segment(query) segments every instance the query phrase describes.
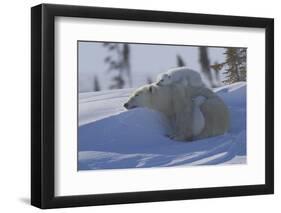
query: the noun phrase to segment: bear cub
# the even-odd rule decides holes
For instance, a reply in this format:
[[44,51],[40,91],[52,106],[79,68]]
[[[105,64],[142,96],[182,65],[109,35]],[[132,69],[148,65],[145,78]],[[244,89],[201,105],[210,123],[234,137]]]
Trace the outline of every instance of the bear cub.
[[161,86],[165,86],[177,84],[180,84],[184,86],[201,87],[205,87],[205,85],[202,80],[200,73],[197,72],[186,67],[180,67],[172,69],[171,69],[166,72],[159,74],[157,77],[156,85]]

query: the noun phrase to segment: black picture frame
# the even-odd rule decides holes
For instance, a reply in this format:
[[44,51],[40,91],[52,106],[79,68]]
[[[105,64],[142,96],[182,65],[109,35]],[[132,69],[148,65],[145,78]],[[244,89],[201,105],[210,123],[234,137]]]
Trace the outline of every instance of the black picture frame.
[[[31,204],[37,207],[45,209],[52,208],[114,204],[147,202],[221,197],[269,194],[274,193],[274,20],[270,18],[264,18],[231,16],[185,13],[141,10],[119,9],[96,7],[42,4],[31,8],[31,124]],[[54,21],[57,16],[69,17],[92,18],[141,21],[207,25],[247,27],[254,28],[264,28],[266,33],[265,63],[266,76],[265,80],[266,86],[266,112],[265,161],[265,184],[259,185],[235,186],[216,187],[212,188],[184,189],[155,191],[121,193],[65,196],[55,197],[54,192],[55,187],[54,152],[55,148],[54,144],[55,120],[55,95],[54,42]]]

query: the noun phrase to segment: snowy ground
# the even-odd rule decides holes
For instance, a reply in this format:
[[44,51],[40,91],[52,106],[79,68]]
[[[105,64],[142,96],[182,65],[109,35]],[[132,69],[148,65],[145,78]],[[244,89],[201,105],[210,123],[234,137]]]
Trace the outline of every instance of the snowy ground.
[[216,91],[223,99],[230,109],[231,115],[231,127],[230,132],[224,135],[196,141],[192,142],[180,142],[171,140],[165,136],[169,128],[165,119],[160,113],[151,110],[138,108],[133,110],[126,111],[122,105],[126,102],[128,95],[132,93],[133,89],[84,93],[79,94],[79,107],[78,154],[79,160],[78,164],[79,170],[105,169],[136,168],[146,167],[160,167],[194,165],[238,164],[246,163],[246,84],[242,82],[219,88]]

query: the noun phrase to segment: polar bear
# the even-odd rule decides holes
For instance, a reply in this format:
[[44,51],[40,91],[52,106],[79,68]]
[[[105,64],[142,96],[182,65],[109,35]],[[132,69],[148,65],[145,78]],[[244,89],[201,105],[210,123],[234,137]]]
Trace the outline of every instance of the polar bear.
[[203,114],[201,110],[201,106],[206,100],[207,99],[203,96],[198,96],[192,99],[192,133],[193,137],[195,137],[199,135],[203,130],[205,126],[205,119]]
[[181,84],[184,86],[204,87],[206,86],[202,80],[200,73],[193,70],[189,69],[186,67],[177,67],[179,68],[174,68],[169,70],[166,72],[162,73],[157,76],[157,82],[156,80],[158,86],[165,86],[175,84]]
[[[130,110],[137,107],[143,107],[155,110],[164,114],[168,119],[173,129],[172,133],[170,137],[176,140],[183,141],[190,141],[220,135],[228,131],[229,127],[229,113],[227,108],[223,101],[212,91],[205,87],[197,87],[177,85],[171,85],[162,87],[154,83],[149,85],[145,85],[136,90],[129,98],[129,99],[124,105],[125,108]],[[194,125],[201,119],[201,123],[197,129]],[[195,99],[199,96],[206,97],[202,101]],[[199,116],[201,112],[203,116],[203,125],[202,122],[202,117]],[[198,109],[196,113],[194,112],[194,108]]]
[[222,99],[215,93],[210,89],[206,87],[187,87],[186,90],[188,94],[189,97],[195,97],[202,96],[206,99],[204,101],[200,106],[200,110],[202,113],[204,117],[205,121],[205,123],[203,131],[199,134],[193,137],[193,140],[203,139],[208,137],[222,135],[229,131],[230,125],[230,116],[228,108]]

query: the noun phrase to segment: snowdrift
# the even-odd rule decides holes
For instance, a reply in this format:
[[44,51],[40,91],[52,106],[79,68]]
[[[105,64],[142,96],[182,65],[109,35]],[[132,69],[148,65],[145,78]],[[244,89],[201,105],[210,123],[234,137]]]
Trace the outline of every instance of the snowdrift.
[[165,136],[171,131],[167,121],[162,114],[152,110],[142,108],[126,111],[122,106],[134,89],[127,89],[87,93],[83,93],[79,95],[79,118],[78,141],[78,170],[138,168],[196,165],[239,164],[246,163],[246,83],[241,82],[222,87],[214,90],[225,102],[229,108],[231,115],[231,127],[230,132],[224,135],[191,142],[181,142],[172,140]]

